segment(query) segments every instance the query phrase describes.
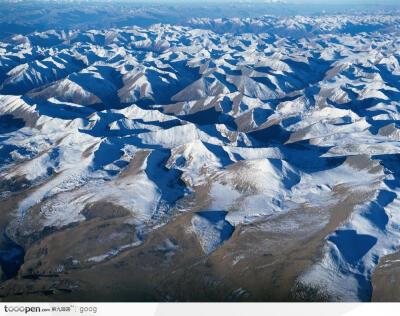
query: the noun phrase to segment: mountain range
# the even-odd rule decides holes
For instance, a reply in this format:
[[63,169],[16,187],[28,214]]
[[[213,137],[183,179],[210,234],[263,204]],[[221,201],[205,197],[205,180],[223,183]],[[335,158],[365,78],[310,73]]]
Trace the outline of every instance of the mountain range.
[[3,300],[106,301],[337,301],[394,300],[399,260],[387,259],[395,255],[400,242],[399,183],[400,15],[360,13],[356,15],[342,15],[279,17],[270,15],[257,18],[191,18],[184,25],[162,24],[83,30],[49,30],[9,36],[0,43],[0,225],[4,236],[0,248],[2,275],[0,294]]

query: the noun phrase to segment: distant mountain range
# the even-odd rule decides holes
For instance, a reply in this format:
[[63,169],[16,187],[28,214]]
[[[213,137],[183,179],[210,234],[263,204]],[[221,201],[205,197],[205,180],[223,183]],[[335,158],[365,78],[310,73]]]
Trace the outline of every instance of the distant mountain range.
[[[32,0],[13,3],[6,1],[0,1],[0,40],[8,39],[12,36],[18,34],[26,35],[36,31],[46,31],[50,29],[61,30],[73,29],[81,31],[95,29],[117,28],[134,25],[144,27],[159,23],[186,26],[191,26],[190,20],[200,18],[217,19],[246,18],[250,17],[255,18],[265,15],[286,16],[306,15],[311,17],[336,14],[357,15],[374,14],[397,15],[400,8],[396,2],[391,3],[386,1],[350,1],[336,1],[332,4],[320,3],[305,4],[300,1],[284,3],[267,3],[263,1],[174,1],[113,1],[64,1]],[[227,30],[227,24],[223,28]]]

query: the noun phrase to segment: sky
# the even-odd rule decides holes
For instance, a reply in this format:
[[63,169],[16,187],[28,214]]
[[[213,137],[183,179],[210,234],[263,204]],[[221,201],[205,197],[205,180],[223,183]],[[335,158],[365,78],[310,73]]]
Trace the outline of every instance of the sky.
[[[115,1],[116,2],[120,1],[133,2],[147,2],[151,3],[170,2],[223,2],[246,3],[309,3],[311,2],[319,4],[346,3],[352,2],[355,3],[369,3],[373,2],[378,3],[386,2],[397,3],[400,1],[398,0],[102,0],[109,2]],[[87,0],[85,1],[89,2],[92,0]],[[81,0],[75,0],[78,1],[83,1]],[[101,0],[94,0],[99,1]],[[59,1],[55,0],[53,1]],[[41,0],[36,0],[39,1]]]
[[[384,3],[391,3],[396,4],[400,2],[400,0],[238,0],[234,1],[230,0],[146,0],[146,2],[152,2],[156,3],[165,2],[219,2],[250,3],[265,3],[269,4],[284,3],[291,3],[298,4],[305,3],[326,4],[342,4],[355,3],[359,4],[370,3],[377,3],[375,4]],[[135,2],[145,2],[142,0],[129,0]],[[119,0],[114,0],[117,1]]]
[[102,1],[107,2],[119,2],[156,3],[172,3],[170,2],[179,3],[196,2],[200,3],[203,2],[228,3],[226,2],[235,3],[261,3],[272,4],[285,3],[289,4],[291,3],[296,4],[309,3],[313,3],[321,5],[328,4],[346,4],[353,3],[362,4],[373,3],[378,4],[382,3],[399,4],[400,0],[14,0],[9,0],[9,2],[23,2],[29,1],[33,2],[35,1],[40,2],[38,1],[69,2],[95,2],[93,1],[100,2]]
[[201,4],[204,3],[220,3],[247,4],[245,3],[254,4],[260,4],[264,3],[271,6],[282,5],[300,5],[305,4],[321,6],[340,5],[347,6],[351,5],[366,6],[378,6],[391,5],[400,6],[400,0],[0,0],[0,2],[12,2],[16,3],[33,2],[81,2],[83,3],[98,2],[114,3],[121,2],[147,4],[174,4],[181,3],[186,5],[193,3]]

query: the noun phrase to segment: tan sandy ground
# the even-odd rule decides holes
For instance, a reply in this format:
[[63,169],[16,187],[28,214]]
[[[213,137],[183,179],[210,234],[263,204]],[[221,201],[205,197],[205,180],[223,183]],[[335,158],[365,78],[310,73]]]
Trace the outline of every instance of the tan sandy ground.
[[380,261],[378,266],[374,272],[372,276],[372,284],[373,288],[372,299],[373,302],[400,302],[400,288],[399,284],[400,280],[400,252],[396,252],[396,253],[383,257]]

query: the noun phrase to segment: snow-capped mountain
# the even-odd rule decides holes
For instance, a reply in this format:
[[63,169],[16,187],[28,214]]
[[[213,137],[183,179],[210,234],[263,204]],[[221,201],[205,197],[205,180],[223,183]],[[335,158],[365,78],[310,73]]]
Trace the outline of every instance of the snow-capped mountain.
[[[368,301],[373,295],[371,279],[380,261],[400,246],[400,217],[398,213],[400,136],[399,123],[400,90],[400,15],[333,15],[314,18],[304,16],[231,19],[193,18],[184,25],[157,24],[147,28],[137,26],[83,31],[48,31],[10,37],[0,44],[0,223],[6,239],[1,245],[1,263],[4,283],[0,283],[0,296],[12,300],[20,293],[27,299],[51,295],[54,300],[92,300],[94,296],[108,300],[248,300],[252,301],[309,300]],[[102,284],[93,290],[95,282]]]

